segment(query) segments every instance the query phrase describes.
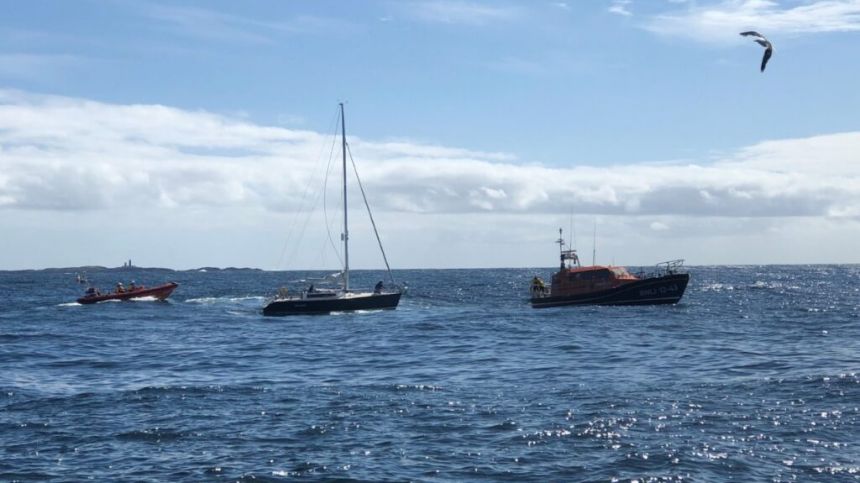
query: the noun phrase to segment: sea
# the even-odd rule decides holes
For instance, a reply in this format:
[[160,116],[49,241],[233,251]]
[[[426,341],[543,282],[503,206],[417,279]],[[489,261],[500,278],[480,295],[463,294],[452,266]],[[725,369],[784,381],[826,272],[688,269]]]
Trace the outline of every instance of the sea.
[[[397,310],[272,318],[260,315],[265,300],[281,286],[300,287],[322,272],[277,272],[241,269],[175,271],[159,269],[91,269],[86,276],[104,291],[119,282],[153,285],[172,280],[180,284],[168,301],[143,300],[82,306],[73,301],[84,292],[73,270],[0,271],[0,480],[5,481],[539,481],[666,482],[685,481],[860,481],[860,265],[688,267],[692,280],[681,302],[672,306],[531,308],[526,301],[529,281],[535,274],[548,278],[552,269],[399,270],[393,276],[409,288]],[[380,272],[354,271],[352,285],[370,287],[384,277]]]

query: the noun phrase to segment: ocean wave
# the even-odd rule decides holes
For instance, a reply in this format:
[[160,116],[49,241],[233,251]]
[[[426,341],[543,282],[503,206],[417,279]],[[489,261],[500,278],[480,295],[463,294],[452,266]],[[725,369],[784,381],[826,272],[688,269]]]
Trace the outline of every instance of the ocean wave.
[[186,435],[179,431],[175,431],[163,428],[156,427],[150,429],[136,430],[119,433],[115,435],[117,439],[125,441],[135,441],[149,443],[162,443],[175,441],[182,438]]
[[264,301],[266,298],[262,296],[243,296],[241,297],[203,297],[187,299],[183,302],[193,304],[202,304],[235,303],[249,301]]
[[711,292],[732,291],[736,289],[733,285],[721,283],[710,283],[701,287],[699,291],[706,292]]
[[801,288],[796,285],[786,284],[781,282],[771,281],[766,281],[758,280],[748,286],[748,288],[756,290],[777,290],[781,291],[788,290],[798,290]]

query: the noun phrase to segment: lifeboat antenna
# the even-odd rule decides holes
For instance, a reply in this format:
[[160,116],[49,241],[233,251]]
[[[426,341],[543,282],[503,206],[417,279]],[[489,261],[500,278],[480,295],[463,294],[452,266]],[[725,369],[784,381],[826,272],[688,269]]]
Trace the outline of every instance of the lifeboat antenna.
[[[581,266],[575,249],[570,249],[570,246],[566,251],[564,248],[565,242],[562,236],[563,232],[561,228],[559,228],[559,239],[555,241],[560,247],[560,270],[569,269],[575,264],[577,267]],[[569,262],[565,265],[565,261]]]
[[562,236],[563,232],[562,228],[559,228],[559,238],[556,242],[560,247],[560,268],[562,271],[565,267],[564,240]]
[[570,218],[570,225],[571,237],[572,243],[568,245],[569,249],[574,250],[576,249],[576,245],[575,224],[574,220],[573,209],[571,209]]

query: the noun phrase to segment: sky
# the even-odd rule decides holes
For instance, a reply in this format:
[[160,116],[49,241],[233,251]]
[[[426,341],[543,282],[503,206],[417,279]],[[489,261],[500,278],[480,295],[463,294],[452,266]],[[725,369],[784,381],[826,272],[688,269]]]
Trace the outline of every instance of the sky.
[[[860,263],[860,100],[860,63],[855,62],[860,44],[860,0],[595,0],[583,1],[373,0],[211,1],[41,0],[0,3],[0,269],[134,264],[184,269],[206,266],[276,269],[330,269],[340,265],[334,246],[340,237],[338,149],[333,143],[339,102],[345,102],[348,141],[392,268],[550,267],[556,265],[558,230],[590,262],[639,266],[682,257],[689,264]],[[353,268],[379,268],[383,264],[354,179],[350,186],[350,263]],[[763,49],[739,31],[758,30],[772,41],[775,51],[765,72],[758,71]]]

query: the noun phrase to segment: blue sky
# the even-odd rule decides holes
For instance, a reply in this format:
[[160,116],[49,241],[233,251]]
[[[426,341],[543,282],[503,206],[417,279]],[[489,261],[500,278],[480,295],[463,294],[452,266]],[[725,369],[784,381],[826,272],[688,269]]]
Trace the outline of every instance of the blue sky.
[[[307,187],[320,176],[314,170],[338,101],[346,100],[348,130],[396,267],[552,265],[555,230],[569,226],[571,212],[583,232],[598,224],[604,263],[646,264],[680,256],[692,263],[860,262],[854,241],[860,232],[860,123],[856,47],[860,38],[860,1],[512,1],[417,0],[413,1],[274,1],[218,2],[44,1],[7,4],[0,19],[0,225],[4,232],[0,269],[86,264],[116,265],[131,256],[143,264],[176,267],[244,265],[266,268],[322,268],[334,259],[307,255],[311,250],[282,250],[296,235],[293,227]],[[756,28],[772,40],[776,51],[765,73],[758,72],[762,48],[737,32]],[[358,266],[377,266],[371,247],[356,241]],[[149,249],[167,232],[174,241],[170,252]]]

